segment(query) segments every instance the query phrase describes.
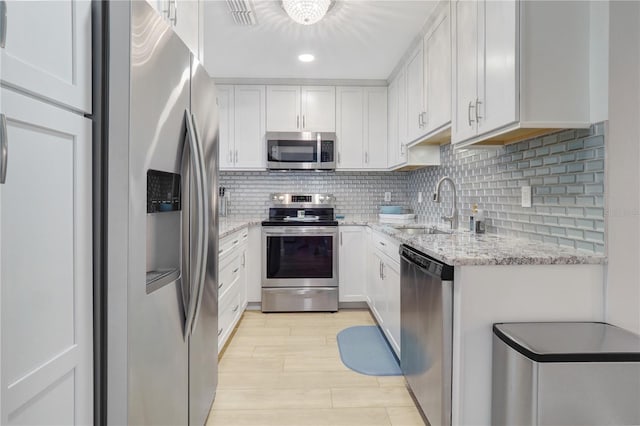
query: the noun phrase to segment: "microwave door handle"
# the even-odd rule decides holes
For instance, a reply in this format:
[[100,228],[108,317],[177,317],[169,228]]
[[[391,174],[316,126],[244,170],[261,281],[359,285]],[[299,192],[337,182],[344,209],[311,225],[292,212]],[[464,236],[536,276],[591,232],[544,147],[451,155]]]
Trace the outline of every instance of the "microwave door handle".
[[322,144],[321,133],[318,133],[317,136],[317,162],[321,167],[322,163],[322,150],[321,152]]

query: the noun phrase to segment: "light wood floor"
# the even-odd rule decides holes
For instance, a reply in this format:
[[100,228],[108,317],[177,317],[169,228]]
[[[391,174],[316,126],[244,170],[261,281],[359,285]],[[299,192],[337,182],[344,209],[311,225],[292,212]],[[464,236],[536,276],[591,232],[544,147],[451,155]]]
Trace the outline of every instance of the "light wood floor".
[[269,426],[354,426],[358,425],[375,426],[424,426],[422,420],[407,390],[403,377],[376,377],[359,374],[345,367],[340,359],[336,338],[338,332],[350,326],[376,324],[367,310],[344,310],[337,313],[264,314],[253,311],[246,311],[236,331],[220,360],[218,391],[206,426]]

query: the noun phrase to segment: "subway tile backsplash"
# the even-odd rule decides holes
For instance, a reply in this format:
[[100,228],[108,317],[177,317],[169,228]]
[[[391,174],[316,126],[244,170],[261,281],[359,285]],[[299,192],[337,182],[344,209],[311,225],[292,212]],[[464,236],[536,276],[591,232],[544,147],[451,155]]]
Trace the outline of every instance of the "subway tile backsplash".
[[[442,214],[449,214],[451,206],[451,190],[447,183],[443,187],[446,194],[441,204],[435,204],[430,199],[437,182],[442,176],[449,175],[456,182],[460,223],[464,226],[468,224],[472,206],[476,204],[485,211],[488,232],[527,238],[604,253],[604,123],[599,123],[586,130],[568,130],[498,148],[462,150],[454,151],[450,145],[441,146],[441,166],[417,170],[408,175],[409,204],[422,220],[439,221]],[[521,207],[521,188],[524,184],[532,187],[532,208]],[[423,191],[423,203],[416,202],[418,191]]]
[[[408,205],[406,173],[384,172],[276,172],[244,172],[226,171],[220,173],[219,185],[225,187],[227,194],[231,195],[228,201],[229,215],[240,217],[259,217],[266,216],[270,205],[269,194],[274,193],[330,193],[336,197],[335,213],[339,214],[352,215],[376,215],[380,204]],[[384,192],[391,192],[391,203],[384,203]]]
[[[336,197],[336,213],[348,215],[375,215],[380,204],[399,204],[411,207],[421,221],[442,221],[441,216],[449,213],[451,206],[451,190],[446,182],[443,187],[442,204],[436,204],[431,200],[436,183],[443,176],[447,175],[453,178],[457,187],[460,226],[467,226],[473,204],[485,211],[488,232],[527,238],[604,253],[604,123],[598,123],[589,129],[579,130],[567,130],[498,148],[484,149],[455,150],[449,145],[441,146],[441,166],[422,169],[410,172],[227,172],[220,172],[220,185],[226,187],[229,195],[229,214],[238,217],[265,217],[270,203],[268,197],[273,192],[333,193]],[[524,184],[532,187],[532,208],[521,208],[521,188]],[[384,203],[384,192],[392,192],[392,203]],[[417,192],[422,192],[424,202],[418,203]]]

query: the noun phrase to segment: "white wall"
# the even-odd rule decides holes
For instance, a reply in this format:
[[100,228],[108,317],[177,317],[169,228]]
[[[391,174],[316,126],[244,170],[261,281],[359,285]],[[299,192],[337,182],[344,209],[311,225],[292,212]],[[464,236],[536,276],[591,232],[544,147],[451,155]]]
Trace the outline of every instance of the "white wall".
[[607,213],[608,274],[607,279],[607,321],[640,334],[640,63],[640,1],[612,1],[610,5],[609,68],[609,136],[607,140],[606,191],[608,204]]

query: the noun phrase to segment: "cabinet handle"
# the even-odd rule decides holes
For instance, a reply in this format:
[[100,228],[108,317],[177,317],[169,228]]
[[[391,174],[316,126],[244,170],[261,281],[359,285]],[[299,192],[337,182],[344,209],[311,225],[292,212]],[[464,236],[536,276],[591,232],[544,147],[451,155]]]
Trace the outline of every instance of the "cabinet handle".
[[344,233],[340,232],[340,246],[344,245],[343,244],[343,238],[342,234]]
[[233,164],[231,163],[233,163],[233,152],[231,149],[229,152],[229,163]]
[[471,102],[470,100],[468,107],[468,125],[471,126],[474,121],[471,116],[471,109],[475,107],[472,100]]
[[385,275],[384,271],[385,267],[385,264],[381,262],[381,277],[384,281],[385,277]]
[[222,334],[223,328],[219,328],[221,329],[218,329],[217,335],[220,336]]
[[232,273],[234,274],[238,272],[239,270],[239,268],[237,268],[233,270]]
[[232,244],[235,245],[239,243],[239,240],[234,240]]
[[0,114],[0,184],[4,184],[6,181],[7,168],[8,160],[8,134],[7,129],[6,118],[5,114]]
[[173,18],[169,17],[170,21],[172,21],[174,27],[175,26],[177,25],[177,0],[173,0],[173,5],[174,5],[173,9],[174,11]]
[[238,310],[239,306],[239,304],[237,305],[233,308],[232,312],[236,312]]
[[368,152],[365,152],[365,163],[368,164],[369,162]]
[[242,256],[242,261],[241,263],[242,267],[245,267],[246,261],[246,256],[244,252]]
[[384,242],[380,241],[379,240],[379,244],[383,246],[387,246],[386,245]]
[[218,289],[221,289],[223,286],[223,282],[220,282],[218,286]]
[[300,127],[300,117],[298,114],[296,117],[296,128],[299,129]]
[[427,122],[426,121],[426,112],[421,112],[420,115],[422,122],[422,127],[426,126]]
[[479,99],[476,99],[475,105],[475,109],[476,121],[477,122],[479,123],[479,119],[484,118],[480,115],[479,110],[479,105],[483,104],[482,103]]
[[404,156],[405,155],[406,145],[404,144],[400,144],[400,150],[401,156]]
[[302,120],[303,124],[303,129],[306,128],[306,117],[307,116],[303,115],[303,122]]
[[238,150],[235,150],[235,162],[237,165],[238,161]]
[[0,26],[1,24],[0,33],[0,48],[4,49],[6,44],[7,24],[7,6],[5,0],[0,0]]
[[341,156],[340,158],[340,152],[338,152],[337,155],[338,164],[340,164],[341,160],[340,161]]

